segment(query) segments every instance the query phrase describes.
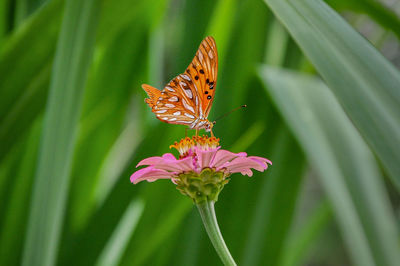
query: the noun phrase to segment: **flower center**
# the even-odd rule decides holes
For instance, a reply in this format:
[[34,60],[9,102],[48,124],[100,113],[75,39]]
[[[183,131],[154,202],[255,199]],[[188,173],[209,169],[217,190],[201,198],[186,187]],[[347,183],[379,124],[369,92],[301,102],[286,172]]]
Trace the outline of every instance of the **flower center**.
[[170,145],[170,148],[175,148],[180,154],[180,158],[182,158],[186,157],[191,154],[192,151],[193,153],[193,147],[197,147],[202,150],[206,150],[213,149],[217,148],[219,145],[219,138],[213,137],[209,137],[205,135],[201,136],[194,136],[191,138],[187,137],[183,139],[182,139],[178,142],[176,142],[172,145]]

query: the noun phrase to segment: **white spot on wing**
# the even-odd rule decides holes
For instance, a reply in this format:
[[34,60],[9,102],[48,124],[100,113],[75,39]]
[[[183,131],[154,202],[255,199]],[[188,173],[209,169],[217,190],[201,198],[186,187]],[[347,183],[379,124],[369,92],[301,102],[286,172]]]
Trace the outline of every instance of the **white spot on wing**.
[[178,97],[177,96],[173,96],[167,100],[170,102],[177,102],[178,101]]
[[192,91],[188,88],[189,89],[185,89],[184,91],[187,97],[191,99],[193,98]]
[[213,59],[213,53],[211,49],[208,53],[210,59]]
[[193,122],[190,126],[192,129],[194,128],[199,120],[199,118],[198,118],[194,121]]
[[203,55],[200,49],[199,52],[198,57],[200,62],[204,61],[203,60]]
[[156,111],[156,113],[164,113],[168,111],[165,109],[163,110]]
[[171,92],[175,92],[175,90],[168,86],[164,88],[167,88],[165,89]]
[[192,112],[192,113],[196,113],[195,112],[192,106],[191,106],[187,103],[185,99],[184,98],[182,102],[185,108],[186,109]]
[[181,78],[185,78],[183,79],[190,81],[191,80],[189,76],[185,74],[180,75],[183,77]]
[[167,118],[169,117],[163,117],[160,119],[165,120],[169,119]]
[[173,118],[175,117],[168,119],[168,121],[173,121],[177,120],[177,118]]
[[186,113],[184,113],[184,115],[190,118],[194,119],[195,117],[193,115]]
[[175,105],[168,103],[164,105],[169,108],[174,108],[175,106]]
[[181,115],[181,112],[180,111],[177,111],[172,114],[176,116]]

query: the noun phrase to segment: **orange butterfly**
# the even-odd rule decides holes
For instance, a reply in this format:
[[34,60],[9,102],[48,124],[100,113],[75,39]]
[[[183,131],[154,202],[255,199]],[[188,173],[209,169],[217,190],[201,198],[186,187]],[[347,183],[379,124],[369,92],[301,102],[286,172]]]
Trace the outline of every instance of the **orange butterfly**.
[[158,119],[164,122],[172,124],[181,124],[189,126],[192,129],[196,129],[196,134],[199,129],[204,129],[212,134],[213,123],[207,119],[214,98],[217,78],[218,58],[216,44],[214,38],[209,36],[202,41],[194,58],[184,73],[177,76],[168,83],[162,91],[159,90],[147,84],[143,84],[142,87],[150,97],[144,100],[152,109]]

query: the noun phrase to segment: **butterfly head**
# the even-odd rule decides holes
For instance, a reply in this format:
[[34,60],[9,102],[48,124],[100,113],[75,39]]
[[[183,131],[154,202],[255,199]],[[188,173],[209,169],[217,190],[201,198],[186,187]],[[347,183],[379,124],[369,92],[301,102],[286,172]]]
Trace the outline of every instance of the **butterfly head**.
[[214,122],[211,122],[207,120],[207,121],[204,128],[206,132],[210,132],[215,124],[215,120]]

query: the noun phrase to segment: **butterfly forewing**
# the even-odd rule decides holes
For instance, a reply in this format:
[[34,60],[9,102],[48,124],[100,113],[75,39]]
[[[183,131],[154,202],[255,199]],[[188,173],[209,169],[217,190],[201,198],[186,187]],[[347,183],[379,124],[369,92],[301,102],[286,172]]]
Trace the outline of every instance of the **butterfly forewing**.
[[206,37],[202,42],[194,58],[184,73],[179,75],[170,81],[161,92],[157,93],[154,88],[148,85],[143,85],[143,87],[148,94],[150,98],[146,100],[152,110],[161,121],[174,124],[185,124],[194,127],[199,119],[207,119],[213,100],[215,93],[218,63],[217,52],[215,41],[212,37]]
[[197,52],[194,58],[191,63],[186,70],[186,74],[190,77],[194,84],[194,86],[200,101],[198,107],[199,111],[199,115],[207,118],[214,99],[217,78],[218,62],[217,48],[216,47],[215,40],[211,37],[206,37],[201,43]]

